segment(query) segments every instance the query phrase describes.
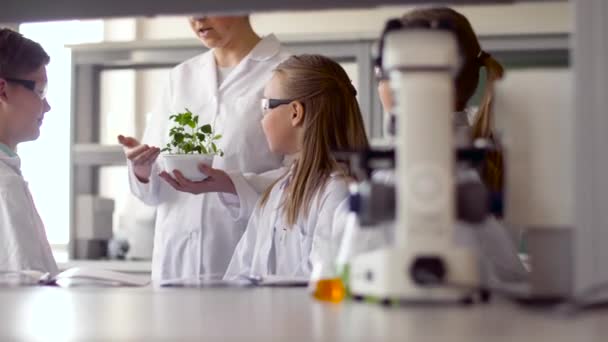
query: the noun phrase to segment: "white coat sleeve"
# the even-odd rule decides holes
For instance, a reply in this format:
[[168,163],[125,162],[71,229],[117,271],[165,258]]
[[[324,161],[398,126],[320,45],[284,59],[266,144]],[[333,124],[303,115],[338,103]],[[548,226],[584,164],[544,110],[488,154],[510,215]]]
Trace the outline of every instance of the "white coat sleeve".
[[346,229],[346,223],[348,219],[349,209],[349,200],[348,195],[337,207],[334,214],[332,225],[332,240],[334,244],[335,244],[333,248],[336,255],[334,256],[336,257]]
[[282,167],[277,169],[268,171],[260,174],[248,173],[243,174],[238,172],[227,172],[234,185],[237,193],[236,195],[224,193],[218,193],[221,202],[227,207],[229,215],[235,220],[240,220],[248,218],[253,211],[262,193],[266,190],[278,179],[288,171],[288,167]]
[[493,275],[497,277],[499,281],[506,282],[514,282],[526,280],[528,274],[517,252],[517,245],[507,229],[497,220],[493,217],[489,217],[480,227],[473,227],[479,240],[479,246],[482,256],[487,259],[492,269]]
[[[168,115],[171,111],[171,75],[170,73],[168,83],[155,110],[150,114],[141,143],[163,148],[166,140],[165,136],[168,129]],[[169,185],[158,176],[162,168],[158,159],[152,167],[151,177],[148,182],[144,183],[137,179],[133,171],[133,167],[131,161],[127,161],[130,188],[132,193],[143,202],[148,205],[155,206],[163,202],[163,194],[170,190]]]
[[[317,207],[318,214],[314,229],[313,236],[312,245],[309,257],[309,265],[312,266],[318,263],[322,263],[326,265],[333,265],[338,249],[340,241],[338,236],[340,232],[334,232],[334,228],[343,230],[334,220],[342,216],[336,216],[336,210],[349,196],[347,180],[343,178],[334,178],[328,185],[326,190]],[[309,213],[313,215],[316,213]]]
[[0,242],[2,246],[0,253],[0,270],[34,270],[56,274],[58,270],[49,245],[44,229],[33,204],[26,193],[27,189],[20,179],[16,178],[11,184],[0,184]]
[[[485,271],[489,281],[508,282],[514,282],[526,280],[528,273],[519,257],[515,239],[511,235],[509,229],[503,225],[494,217],[490,216],[485,221],[478,225],[473,225],[460,222],[455,228],[456,240],[465,244],[463,245],[473,246],[478,252],[486,269]],[[467,180],[482,182],[476,170],[468,169],[470,170],[460,170],[457,174],[457,179],[461,181]]]
[[257,207],[250,218],[245,231],[236,247],[224,277],[225,280],[236,280],[244,276],[249,276],[251,272],[256,244],[260,213],[262,209]]

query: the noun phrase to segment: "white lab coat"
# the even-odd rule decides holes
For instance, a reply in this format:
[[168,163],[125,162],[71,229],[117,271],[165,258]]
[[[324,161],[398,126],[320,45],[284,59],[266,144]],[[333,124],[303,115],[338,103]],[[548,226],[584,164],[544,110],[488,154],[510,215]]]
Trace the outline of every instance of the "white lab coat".
[[132,166],[129,162],[130,187],[133,193],[145,203],[157,207],[152,268],[153,281],[188,278],[197,278],[201,276],[220,277],[224,274],[234,250],[244,230],[251,211],[261,192],[278,177],[277,172],[264,173],[281,168],[283,157],[273,154],[269,149],[260,123],[262,116],[260,103],[265,85],[271,78],[273,69],[288,56],[276,38],[272,35],[262,39],[218,87],[216,62],[212,52],[206,52],[183,63],[171,70],[168,86],[157,110],[152,113],[141,143],[162,147],[168,142],[169,116],[187,108],[199,115],[199,123],[215,123],[215,130],[224,136],[218,144],[226,154],[222,157],[214,157],[212,167],[228,171],[232,178],[239,196],[216,193],[196,195],[176,191],[157,175],[162,169],[162,154],[153,167],[149,183],[140,183],[132,172]]
[[38,214],[26,181],[21,174],[20,167],[20,160],[18,156],[12,157],[0,150],[0,271],[35,270],[55,274],[59,272],[52,254],[51,248],[47,239],[43,223]]
[[237,246],[225,276],[227,280],[237,279],[244,276],[255,276],[264,277],[270,275],[299,279],[310,276],[314,264],[321,263],[333,262],[335,244],[333,240],[334,214],[337,207],[348,195],[348,186],[346,178],[334,172],[322,191],[319,191],[312,201],[310,209],[307,215],[301,215],[294,226],[288,227],[281,206],[284,190],[290,180],[288,175],[274,186],[265,205],[261,207],[257,206],[252,214],[244,234]]

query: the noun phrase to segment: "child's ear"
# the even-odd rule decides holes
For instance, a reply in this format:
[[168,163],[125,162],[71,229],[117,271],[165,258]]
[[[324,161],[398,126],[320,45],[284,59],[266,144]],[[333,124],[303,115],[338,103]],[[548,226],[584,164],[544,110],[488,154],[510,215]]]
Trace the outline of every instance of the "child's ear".
[[303,104],[299,101],[293,101],[290,106],[291,112],[291,122],[293,127],[297,127],[302,125],[304,121],[304,108]]

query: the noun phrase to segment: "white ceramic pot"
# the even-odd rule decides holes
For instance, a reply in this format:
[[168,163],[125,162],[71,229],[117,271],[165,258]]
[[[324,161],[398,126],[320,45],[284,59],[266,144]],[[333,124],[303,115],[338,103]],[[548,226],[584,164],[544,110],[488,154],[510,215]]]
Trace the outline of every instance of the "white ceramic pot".
[[212,155],[196,154],[164,154],[163,157],[164,170],[170,174],[175,170],[179,170],[186,178],[192,181],[201,181],[207,178],[207,176],[199,170],[198,165],[202,163],[211,167],[213,156]]

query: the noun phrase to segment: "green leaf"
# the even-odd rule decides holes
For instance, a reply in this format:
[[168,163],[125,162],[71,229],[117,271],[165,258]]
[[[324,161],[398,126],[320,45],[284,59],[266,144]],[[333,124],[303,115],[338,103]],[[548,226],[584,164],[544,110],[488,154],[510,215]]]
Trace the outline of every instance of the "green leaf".
[[173,137],[173,141],[177,143],[181,143],[183,142],[186,135],[182,133],[175,133]]
[[191,113],[180,113],[182,114],[178,114],[175,120],[178,124],[182,126],[188,126],[191,120]]
[[194,153],[213,154],[223,156],[224,152],[220,149],[213,142],[222,138],[222,134],[215,134],[211,124],[207,124],[200,126],[200,116],[193,113],[187,108],[184,108],[185,112],[172,114],[169,118],[173,121],[174,125],[169,132],[170,141],[162,151],[171,151],[175,153],[181,153],[190,154]]
[[190,142],[186,142],[183,146],[183,148],[186,154],[190,154],[194,149],[194,147],[192,143]]
[[170,131],[169,135],[173,135],[183,132],[183,128],[181,127],[173,127]]
[[210,134],[212,133],[212,128],[210,124],[207,124],[203,126],[200,129],[201,131],[205,133]]

